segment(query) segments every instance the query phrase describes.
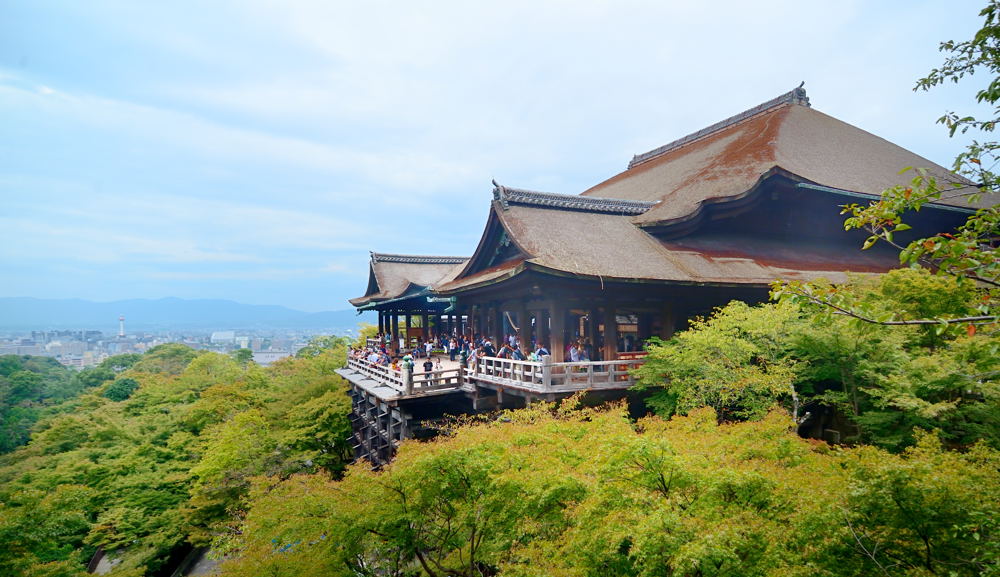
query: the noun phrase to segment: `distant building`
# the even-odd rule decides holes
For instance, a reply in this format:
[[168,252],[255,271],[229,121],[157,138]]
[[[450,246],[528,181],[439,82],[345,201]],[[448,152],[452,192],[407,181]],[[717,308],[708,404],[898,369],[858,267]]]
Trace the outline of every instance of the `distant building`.
[[282,351],[273,350],[269,351],[253,351],[253,359],[256,364],[263,366],[267,366],[281,359],[289,357],[293,354],[289,351]]
[[230,344],[234,343],[236,338],[234,331],[216,331],[211,334],[210,341],[213,344]]
[[4,345],[0,346],[0,355],[16,355],[21,356],[25,355],[42,356],[49,356],[42,345],[26,345],[12,344],[10,345]]

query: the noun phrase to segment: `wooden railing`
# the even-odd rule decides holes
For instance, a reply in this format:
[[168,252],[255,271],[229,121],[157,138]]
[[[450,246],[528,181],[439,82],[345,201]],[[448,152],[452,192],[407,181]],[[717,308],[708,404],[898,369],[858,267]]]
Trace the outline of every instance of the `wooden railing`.
[[360,359],[348,358],[348,367],[384,385],[402,392],[404,388],[401,371],[394,370],[387,366],[384,366],[377,363],[373,363],[365,359]]
[[629,371],[643,364],[644,359],[553,363],[547,355],[541,362],[512,360],[492,357],[481,358],[467,369],[467,375],[472,378],[544,393],[609,388],[627,388],[635,384]]
[[460,377],[460,369],[449,369],[427,372],[421,372],[401,370],[395,370],[390,367],[371,362],[366,359],[358,359],[348,358],[348,368],[349,368],[376,381],[380,384],[391,388],[404,395],[418,394],[424,392],[459,388],[461,384]]
[[635,384],[629,371],[643,364],[644,359],[553,363],[547,355],[542,361],[522,361],[489,357],[482,358],[467,367],[463,379],[459,368],[425,372],[398,370],[362,359],[348,359],[348,367],[403,396],[418,395],[425,392],[460,389],[464,383],[476,380],[538,393],[561,393],[592,389],[625,389]]

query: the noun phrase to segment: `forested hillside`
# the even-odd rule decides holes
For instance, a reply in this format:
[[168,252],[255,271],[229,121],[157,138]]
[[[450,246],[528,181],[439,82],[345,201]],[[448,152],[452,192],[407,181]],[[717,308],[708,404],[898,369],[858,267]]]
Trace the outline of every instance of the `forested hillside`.
[[[336,338],[319,338],[298,357],[265,369],[237,358],[166,345],[84,376],[90,386],[39,419],[29,443],[0,459],[0,575],[79,575],[98,546],[123,560],[112,575],[164,575],[190,547],[212,545],[223,575],[467,576],[500,575],[992,575],[1000,568],[1000,455],[997,450],[998,336],[988,331],[947,331],[918,326],[889,331],[833,315],[820,315],[788,302],[752,308],[737,302],[653,349],[642,375],[654,414],[633,422],[622,405],[586,409],[575,400],[460,420],[433,442],[405,442],[393,464],[376,473],[363,462],[346,467],[349,399],[333,369],[343,365],[345,342]],[[918,271],[903,271],[839,289],[899,310],[916,293],[935,292],[926,305],[961,314],[981,293]],[[806,412],[833,414],[852,444],[835,446],[795,434]]]
[[[332,369],[343,364],[344,342],[327,338],[308,350],[309,357],[286,360],[266,369],[214,353],[198,352],[177,344],[162,345],[125,363],[80,375],[92,387],[56,406],[35,425],[30,444],[0,458],[0,575],[80,575],[98,546],[123,559],[115,575],[156,575],[193,545],[205,545],[232,520],[253,475],[281,478],[296,473],[337,474],[346,463],[349,401]],[[25,366],[32,367],[36,359],[21,359]],[[81,381],[72,375],[67,382]]]
[[899,455],[871,447],[835,448],[795,436],[787,414],[774,411],[759,421],[719,425],[714,410],[705,407],[668,421],[655,416],[631,422],[622,406],[574,410],[569,402],[559,411],[545,405],[504,414],[485,423],[459,427],[439,442],[405,444],[393,465],[379,474],[357,465],[339,483],[324,475],[297,475],[288,479],[256,478],[246,518],[225,545],[234,557],[223,565],[226,575],[252,576],[351,575],[505,576],[805,575],[972,575],[996,570],[999,555],[995,534],[1000,513],[1000,454],[981,445],[965,453],[943,450],[936,435],[921,435],[916,445]]
[[108,367],[122,357],[114,357],[100,367],[78,374],[58,363],[55,359],[46,357],[22,357],[11,355],[0,356],[0,453],[7,453],[27,443],[32,427],[42,415],[52,411],[56,405],[77,395],[87,387],[96,384],[93,376],[101,374],[110,374]]

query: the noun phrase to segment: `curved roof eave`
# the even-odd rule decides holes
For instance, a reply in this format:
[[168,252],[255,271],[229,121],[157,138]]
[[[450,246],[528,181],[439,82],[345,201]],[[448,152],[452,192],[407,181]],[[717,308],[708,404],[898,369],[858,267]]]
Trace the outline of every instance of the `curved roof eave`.
[[[657,221],[635,222],[636,226],[648,230],[655,230],[662,232],[699,220],[704,216],[707,209],[716,206],[720,207],[747,199],[757,193],[765,183],[777,178],[784,178],[794,183],[796,187],[805,188],[835,194],[868,200],[878,200],[881,195],[864,192],[854,191],[826,186],[805,178],[776,164],[759,176],[752,186],[745,190],[730,194],[707,198],[700,200],[692,210],[685,214],[674,218]],[[975,209],[935,203],[929,203],[923,206],[928,209],[952,211],[970,214],[974,213]]]

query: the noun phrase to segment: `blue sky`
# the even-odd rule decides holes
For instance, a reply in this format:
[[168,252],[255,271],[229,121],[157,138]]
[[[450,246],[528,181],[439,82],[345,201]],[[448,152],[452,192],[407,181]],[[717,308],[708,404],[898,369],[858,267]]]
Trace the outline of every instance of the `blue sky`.
[[343,309],[366,288],[368,251],[466,256],[474,250],[487,214],[493,178],[506,185],[574,194],[622,170],[632,157],[792,89],[803,79],[814,107],[946,165],[965,144],[934,123],[945,110],[969,111],[975,89],[986,77],[927,93],[912,93],[914,81],[943,60],[936,46],[943,40],[968,38],[980,25],[978,1],[682,2],[586,1],[414,2],[262,1],[0,1],[0,296],[113,300],[128,298],[226,298],[252,304],[279,304],[307,311]]

